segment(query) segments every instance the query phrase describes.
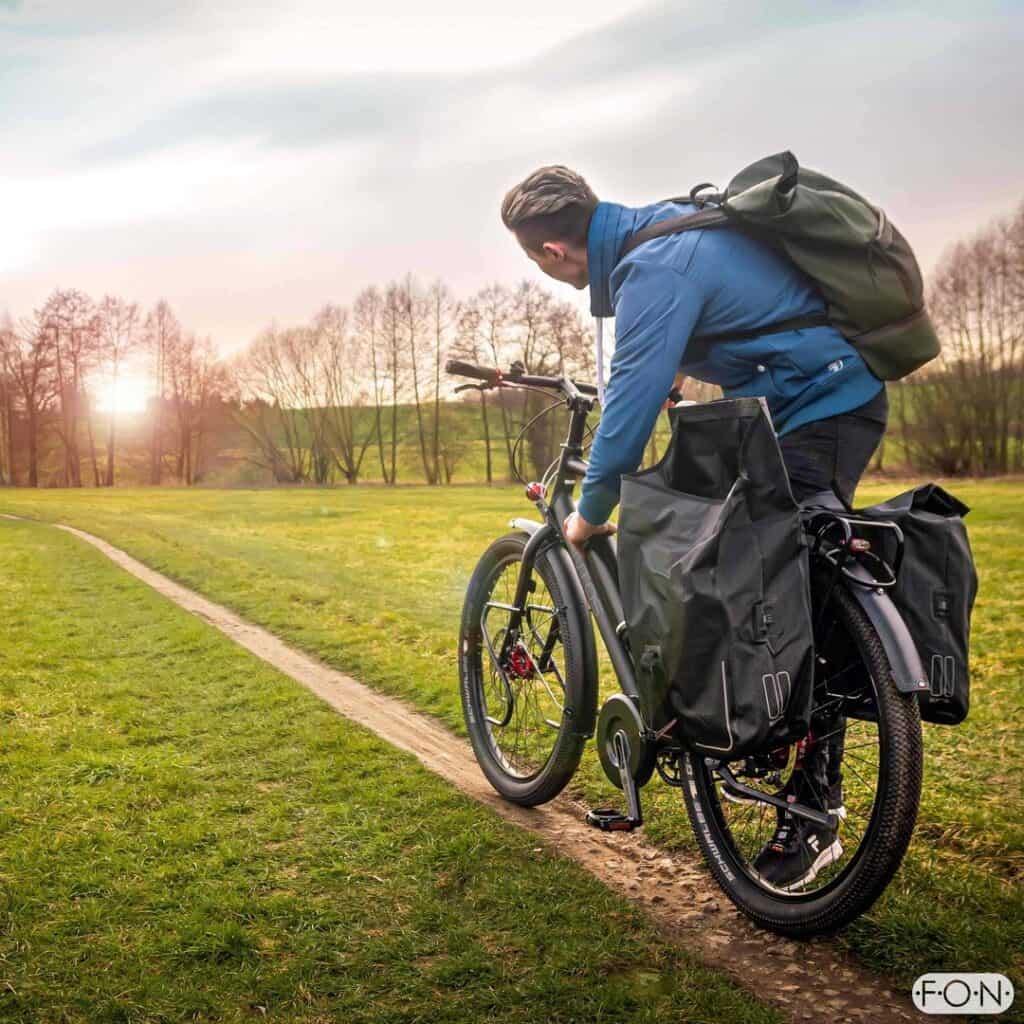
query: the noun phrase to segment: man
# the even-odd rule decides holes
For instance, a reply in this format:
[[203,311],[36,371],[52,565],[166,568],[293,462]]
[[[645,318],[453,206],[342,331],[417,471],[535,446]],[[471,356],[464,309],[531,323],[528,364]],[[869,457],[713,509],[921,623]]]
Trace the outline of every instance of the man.
[[[637,208],[599,201],[582,176],[561,165],[541,167],[509,192],[502,203],[502,218],[530,259],[548,276],[581,289],[590,286],[590,310],[595,317],[615,316],[616,343],[603,405],[577,510],[564,523],[565,538],[579,546],[594,534],[615,532],[608,518],[619,499],[621,474],[636,470],[669,389],[686,375],[721,386],[726,397],[763,396],[771,412],[796,501],[830,490],[848,503],[884,432],[887,416],[887,392],[848,341],[830,325],[759,334],[757,328],[824,313],[824,302],[811,283],[785,256],[746,234],[724,226],[649,239],[618,260],[623,243],[640,228],[696,209],[689,203],[663,202]],[[837,833],[783,814],[776,833],[754,863],[766,880],[783,888],[805,881],[842,852]],[[841,787],[842,728],[830,740],[805,751],[791,781],[798,799],[843,813]],[[715,340],[715,336],[739,334],[743,339]]]

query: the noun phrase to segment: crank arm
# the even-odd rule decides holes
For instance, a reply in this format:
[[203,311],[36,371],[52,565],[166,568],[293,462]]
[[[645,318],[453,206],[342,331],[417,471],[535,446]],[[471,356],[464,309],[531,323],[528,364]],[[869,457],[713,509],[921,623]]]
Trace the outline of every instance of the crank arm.
[[620,730],[615,735],[612,741],[623,790],[626,798],[627,810],[625,814],[610,808],[596,809],[590,810],[586,815],[585,820],[588,825],[606,831],[632,831],[642,826],[643,819],[638,788],[629,768],[630,760],[630,751],[629,742],[624,732]]
[[795,816],[808,820],[824,828],[837,828],[837,818],[834,814],[820,811],[800,803],[790,803],[779,797],[766,793],[738,781],[728,768],[720,763],[715,766],[715,770],[721,779],[728,784],[730,788],[748,797],[789,812]]

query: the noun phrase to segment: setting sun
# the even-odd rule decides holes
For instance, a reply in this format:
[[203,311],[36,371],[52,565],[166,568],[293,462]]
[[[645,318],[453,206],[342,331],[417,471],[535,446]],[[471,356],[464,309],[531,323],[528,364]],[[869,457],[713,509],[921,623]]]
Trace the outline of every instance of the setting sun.
[[139,413],[145,411],[150,395],[150,382],[143,377],[129,375],[120,377],[115,381],[107,381],[98,388],[97,401],[97,410],[104,413]]

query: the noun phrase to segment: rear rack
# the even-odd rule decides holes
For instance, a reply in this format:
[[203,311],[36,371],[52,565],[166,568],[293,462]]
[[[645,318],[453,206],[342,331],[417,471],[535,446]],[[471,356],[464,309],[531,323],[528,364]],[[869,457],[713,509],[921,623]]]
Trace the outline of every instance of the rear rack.
[[[812,536],[811,555],[823,558],[840,574],[852,584],[869,589],[890,589],[895,586],[904,551],[904,533],[895,522],[868,518],[828,508],[809,507],[801,511],[807,532]],[[871,540],[858,534],[863,532],[890,533],[895,543],[895,555],[891,564],[871,548]],[[863,571],[854,573],[849,565],[851,561]]]

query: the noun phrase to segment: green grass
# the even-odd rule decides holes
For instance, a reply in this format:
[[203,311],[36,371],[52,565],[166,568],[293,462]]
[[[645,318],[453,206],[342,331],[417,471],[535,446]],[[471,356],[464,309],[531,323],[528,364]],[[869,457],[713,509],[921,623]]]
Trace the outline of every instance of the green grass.
[[777,1015],[655,936],[643,916],[572,863],[549,855],[534,838],[508,825],[369,733],[337,716],[306,691],[151,591],[71,536],[45,527],[0,521],[0,576],[5,582],[0,764],[0,1019],[28,1024],[199,1021],[538,1021],[776,1021]]
[[[531,513],[517,488],[364,488],[246,491],[3,492],[0,509],[75,523],[115,542],[138,557],[383,690],[406,697],[461,732],[454,649],[459,610],[469,574],[486,543],[506,530],[509,517]],[[949,486],[975,508],[968,519],[982,582],[974,620],[972,714],[961,728],[925,726],[926,780],[917,833],[904,867],[875,908],[846,932],[841,942],[868,967],[891,973],[904,985],[926,969],[1002,969],[1024,982],[1024,805],[1018,767],[1024,762],[1024,646],[1019,633],[1024,591],[1024,543],[1019,528],[1024,485],[1010,482],[953,483]],[[679,796],[656,782],[646,790],[648,836],[669,848],[694,848]],[[574,785],[594,802],[613,795],[590,749]],[[900,484],[865,485],[860,496],[867,500],[897,492]],[[608,691],[614,679],[605,659],[601,684]]]

